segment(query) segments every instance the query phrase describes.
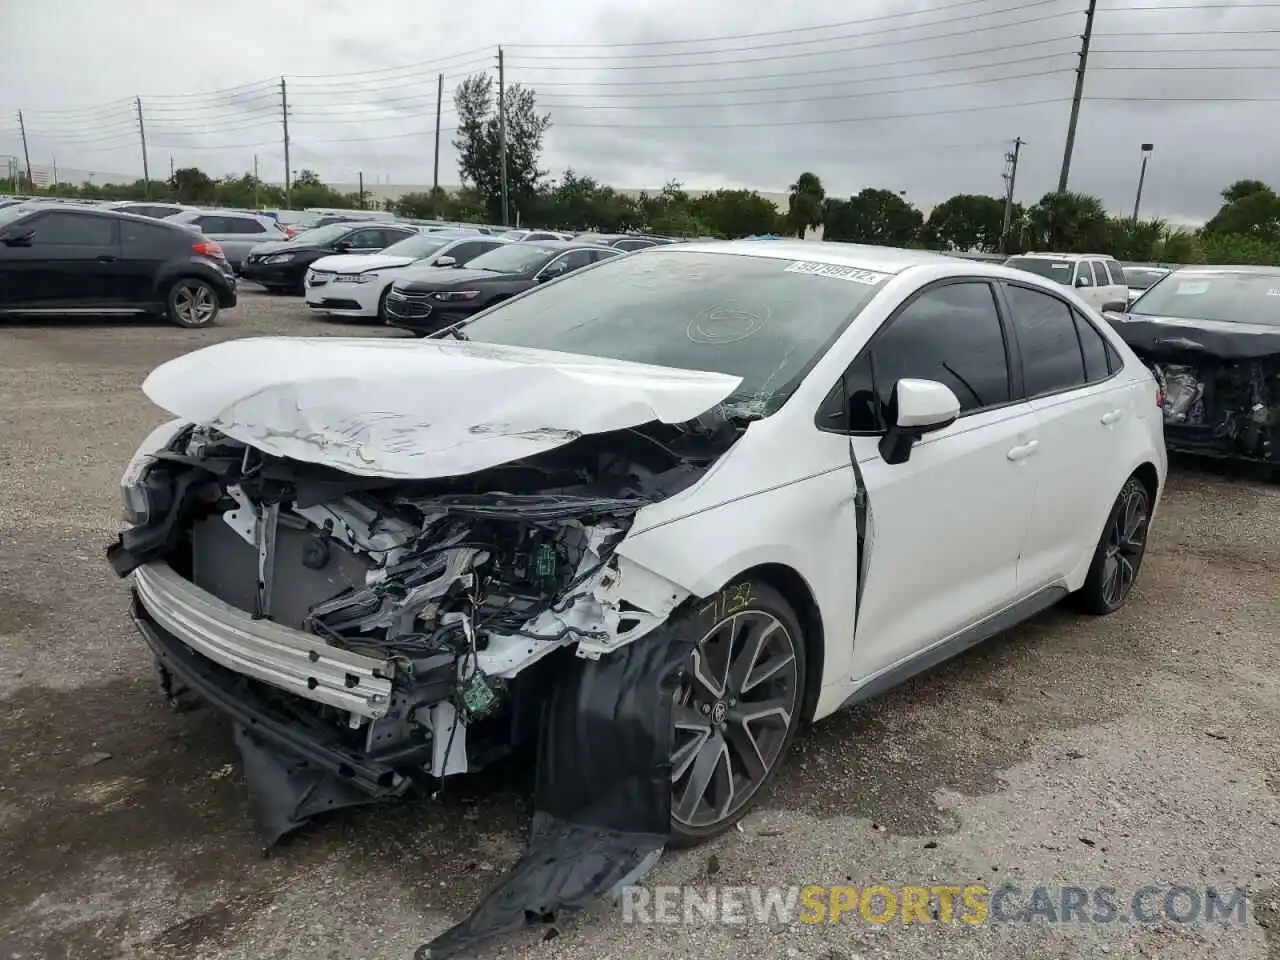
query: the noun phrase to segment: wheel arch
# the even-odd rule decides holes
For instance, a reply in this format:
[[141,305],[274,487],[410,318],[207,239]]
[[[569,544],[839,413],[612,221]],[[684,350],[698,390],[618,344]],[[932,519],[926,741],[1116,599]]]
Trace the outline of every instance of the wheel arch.
[[1159,495],[1159,476],[1156,466],[1149,461],[1144,461],[1135,469],[1131,475],[1139,480],[1146,489],[1153,507]]
[[792,567],[781,563],[762,563],[745,570],[725,582],[731,582],[747,579],[760,579],[780,592],[795,612],[802,628],[806,662],[806,673],[802,701],[801,717],[806,723],[812,719],[821,689],[825,663],[825,636],[821,612],[814,593],[805,578]]

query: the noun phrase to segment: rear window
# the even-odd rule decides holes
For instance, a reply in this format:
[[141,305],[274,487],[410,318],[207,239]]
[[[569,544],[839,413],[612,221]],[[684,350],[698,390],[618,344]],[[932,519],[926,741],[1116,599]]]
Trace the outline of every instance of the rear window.
[[1156,281],[1167,275],[1168,271],[1163,269],[1126,266],[1123,271],[1127,286],[1133,289],[1145,290],[1150,288]]
[[1004,265],[1053,280],[1065,286],[1070,286],[1074,262],[1069,260],[1048,258],[1030,257],[1012,257],[1005,261]]

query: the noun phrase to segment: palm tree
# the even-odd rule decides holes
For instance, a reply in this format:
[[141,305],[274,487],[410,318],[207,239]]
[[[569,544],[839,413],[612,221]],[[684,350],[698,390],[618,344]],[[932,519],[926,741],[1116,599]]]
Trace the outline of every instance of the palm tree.
[[819,226],[823,221],[822,213],[826,194],[820,179],[815,173],[803,172],[789,188],[787,222],[799,238],[803,239],[807,229]]

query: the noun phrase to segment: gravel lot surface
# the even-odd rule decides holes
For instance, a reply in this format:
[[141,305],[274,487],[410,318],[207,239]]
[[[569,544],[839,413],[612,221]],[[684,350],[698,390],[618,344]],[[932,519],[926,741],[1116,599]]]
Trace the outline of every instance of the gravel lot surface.
[[[1122,902],[1143,884],[1248,886],[1253,898],[1245,924],[889,924],[628,926],[610,906],[502,941],[494,955],[547,958],[790,957],[835,960],[880,957],[1049,957],[1280,958],[1280,488],[1227,469],[1176,463],[1135,596],[1121,615],[1091,620],[1055,610],[869,704],[836,716],[801,736],[777,787],[740,830],[705,848],[663,857],[650,884],[985,884],[1112,886]],[[108,571],[102,550],[118,529],[117,479],[146,429],[166,418],[138,390],[145,373],[165,359],[221,339],[260,334],[389,335],[387,330],[308,319],[298,300],[246,293],[215,329],[199,332],[131,321],[7,323],[0,330],[0,785],[0,958],[401,958],[466,912],[523,847],[529,764],[515,764],[448,787],[441,797],[339,815],[264,856],[251,828],[247,795],[227,725],[209,711],[173,715],[155,695],[149,659],[126,618],[126,586]]]

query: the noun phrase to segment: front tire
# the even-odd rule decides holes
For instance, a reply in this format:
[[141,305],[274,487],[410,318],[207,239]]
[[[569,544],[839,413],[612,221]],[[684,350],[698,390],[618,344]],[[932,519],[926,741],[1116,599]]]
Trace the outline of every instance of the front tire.
[[1083,586],[1074,597],[1077,605],[1083,612],[1098,616],[1111,614],[1123,607],[1135,582],[1145,554],[1151,511],[1151,496],[1146,486],[1134,475],[1126,481],[1108,517]]
[[211,325],[217,318],[219,311],[217,293],[209,283],[196,278],[181,278],[174,283],[170,289],[166,300],[166,315],[171,322],[181,327],[189,329],[198,329]]
[[784,597],[767,583],[750,579],[730,584],[700,609],[689,612],[687,628],[699,637],[674,692],[674,735],[672,743],[672,806],[670,846],[696,846],[725,832],[740,820],[761,797],[785,759],[800,722],[806,667],[804,639],[798,617]]

